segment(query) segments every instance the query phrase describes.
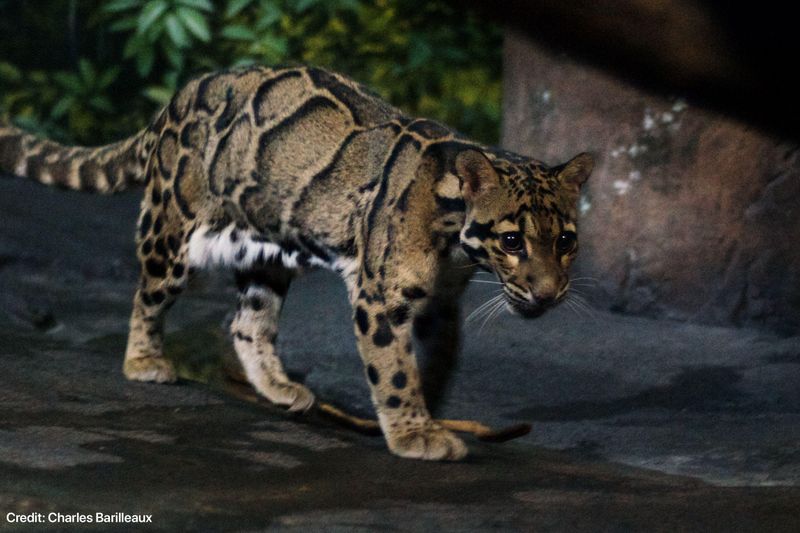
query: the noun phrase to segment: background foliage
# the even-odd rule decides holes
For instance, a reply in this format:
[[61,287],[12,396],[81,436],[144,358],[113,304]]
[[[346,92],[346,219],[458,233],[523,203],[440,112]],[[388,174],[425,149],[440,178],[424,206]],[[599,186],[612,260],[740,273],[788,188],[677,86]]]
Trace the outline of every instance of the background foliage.
[[254,63],[271,65],[302,63],[328,67],[351,75],[411,114],[438,119],[479,140],[492,143],[497,141],[500,117],[501,35],[499,28],[444,0],[159,0],[0,0],[0,112],[25,128],[66,141],[93,144],[112,141],[142,128],[182,83],[199,72]]

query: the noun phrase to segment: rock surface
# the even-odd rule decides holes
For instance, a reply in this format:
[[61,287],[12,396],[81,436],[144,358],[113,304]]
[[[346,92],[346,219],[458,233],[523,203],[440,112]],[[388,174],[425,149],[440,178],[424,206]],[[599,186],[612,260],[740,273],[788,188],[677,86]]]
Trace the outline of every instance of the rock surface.
[[[138,198],[137,193],[105,198],[53,191],[22,180],[0,180],[0,248],[8,259],[0,268],[0,523],[4,530],[34,531],[43,528],[6,523],[6,513],[151,513],[156,530],[310,531],[399,529],[405,531],[500,529],[504,531],[691,530],[797,530],[800,526],[800,356],[800,339],[751,330],[701,326],[561,307],[531,323],[505,316],[484,325],[472,323],[467,332],[463,360],[443,414],[501,425],[530,420],[535,428],[526,438],[500,445],[468,441],[473,455],[463,464],[430,464],[400,460],[389,455],[381,439],[352,433],[316,416],[295,419],[268,405],[248,403],[221,391],[220,360],[231,352],[222,330],[236,298],[227,276],[203,275],[171,311],[167,351],[180,362],[183,381],[175,387],[125,382],[120,371],[135,275],[131,253]],[[355,349],[344,290],[334,276],[317,272],[298,281],[290,293],[279,344],[289,368],[321,397],[364,414],[371,414],[362,370]],[[465,311],[472,310],[492,293],[488,285],[475,284],[466,296]],[[46,525],[51,529],[74,529],[63,523]],[[108,524],[80,528],[108,530]]]
[[611,75],[534,44],[525,36],[512,32],[506,38],[503,146],[556,165],[583,150],[594,153],[598,162],[582,200],[580,270],[598,279],[602,288],[595,301],[613,309],[653,317],[673,317],[706,323],[759,326],[795,335],[800,329],[800,249],[794,244],[800,240],[800,147],[728,118],[706,111],[678,98],[666,99],[643,91]]

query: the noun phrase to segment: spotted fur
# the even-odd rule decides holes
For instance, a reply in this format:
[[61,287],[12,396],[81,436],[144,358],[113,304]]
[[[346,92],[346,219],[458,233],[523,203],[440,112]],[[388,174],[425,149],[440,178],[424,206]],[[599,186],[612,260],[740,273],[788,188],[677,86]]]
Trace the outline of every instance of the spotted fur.
[[[127,140],[101,148],[74,148],[39,139],[11,127],[0,128],[0,169],[66,188],[108,193],[141,183],[145,188],[135,241],[142,274],[134,300],[124,371],[128,379],[161,382],[175,381],[175,369],[163,356],[163,318],[195,269],[221,263],[235,269],[240,301],[231,328],[234,345],[250,383],[266,398],[291,410],[307,410],[315,400],[309,389],[288,379],[275,349],[279,313],[295,273],[313,267],[331,268],[344,278],[352,306],[354,329],[378,418],[391,451],[401,456],[428,459],[459,459],[467,453],[464,443],[432,420],[424,398],[435,404],[444,389],[459,346],[459,297],[476,266],[495,272],[501,281],[511,309],[532,317],[562,298],[568,287],[567,269],[577,248],[563,236],[574,236],[578,190],[591,170],[591,158],[584,154],[559,167],[549,168],[538,161],[473,143],[434,121],[409,118],[344,76],[314,68],[252,68],[209,74],[192,81],[177,94],[150,127]],[[423,390],[412,338],[416,335],[429,363]]]

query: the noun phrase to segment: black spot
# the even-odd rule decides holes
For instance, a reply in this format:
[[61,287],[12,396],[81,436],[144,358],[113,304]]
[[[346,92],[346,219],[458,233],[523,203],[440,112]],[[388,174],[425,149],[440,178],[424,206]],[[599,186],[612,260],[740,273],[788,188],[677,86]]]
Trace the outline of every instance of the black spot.
[[151,258],[146,260],[145,265],[146,270],[151,276],[160,278],[164,278],[166,275],[166,267],[164,263]]
[[150,229],[152,222],[151,213],[148,211],[146,211],[143,216],[140,225],[140,236],[144,238]]
[[248,287],[252,285],[263,287],[270,290],[280,297],[285,297],[289,288],[290,279],[273,274],[266,270],[256,269],[249,271],[237,271],[235,274],[236,283],[240,292],[245,292]]
[[210,84],[219,77],[219,73],[214,73],[203,78],[198,85],[196,92],[195,108],[204,108],[209,114],[213,114],[217,109],[212,107],[211,106],[207,99],[207,94]]
[[255,298],[257,297],[253,296],[248,303],[253,311],[260,311],[265,308],[264,307],[264,302],[262,302],[260,298]]
[[153,234],[156,235],[160,234],[161,231],[163,227],[163,219],[162,215],[159,215],[153,224]]
[[330,256],[324,249],[311,239],[308,238],[302,235],[299,235],[298,238],[300,241],[301,245],[308,249],[314,256],[325,262],[330,262],[331,259]]
[[142,243],[141,250],[143,255],[149,255],[152,250],[152,243],[149,238]]
[[344,242],[338,245],[334,248],[337,253],[346,257],[355,257],[357,254],[355,242],[355,239],[351,237],[351,238]]
[[481,259],[485,259],[489,257],[488,253],[485,249],[481,248],[474,248],[462,242],[461,247],[472,261],[477,261]]
[[373,385],[377,385],[379,382],[379,373],[376,368],[372,365],[368,365],[367,370],[367,372],[369,380]]
[[356,322],[360,331],[362,335],[366,335],[369,329],[369,319],[367,313],[362,307],[358,306],[355,313]]
[[229,86],[226,92],[226,97],[225,107],[222,114],[219,117],[215,125],[215,128],[218,133],[220,132],[230,125],[232,121],[235,117],[238,111],[238,107],[234,103],[234,99],[233,88]]
[[238,233],[236,230],[232,230],[230,234],[230,241],[233,243],[237,242],[239,237]]
[[153,204],[160,204],[162,200],[160,189],[154,187],[151,194],[151,199]]
[[376,318],[378,324],[377,329],[372,338],[373,342],[376,346],[383,347],[388,346],[395,338],[391,330],[389,323],[384,314],[378,314]]
[[178,238],[173,235],[169,235],[167,238],[167,244],[171,251],[176,255],[178,254],[180,246],[180,242]]
[[155,304],[159,304],[163,303],[166,297],[164,293],[165,292],[159,291],[161,290],[157,290],[151,293],[151,297],[153,301]]
[[390,408],[398,408],[401,404],[402,403],[400,398],[396,396],[393,395],[388,398],[386,402],[386,406]]
[[394,387],[398,389],[402,389],[406,387],[407,383],[407,377],[406,373],[402,371],[398,371],[393,375],[392,379],[392,383]]
[[172,196],[172,192],[168,189],[162,192],[162,203],[165,207],[168,204]]
[[452,198],[435,195],[435,199],[436,203],[440,210],[447,212],[462,212],[466,210],[466,206],[465,201],[461,198]]
[[[89,160],[80,165],[78,170],[81,190],[93,191],[98,189],[98,183],[102,170],[96,162]],[[43,152],[38,158],[42,162],[46,156]],[[39,171],[32,171],[37,173]]]
[[401,293],[405,298],[410,299],[419,299],[423,298],[427,296],[427,292],[420,287],[416,286],[411,287],[403,288]]
[[398,200],[396,205],[397,209],[403,212],[407,211],[408,203],[408,198],[410,193],[411,187],[414,182],[412,181],[403,191],[400,196]]
[[241,246],[235,255],[235,259],[237,262],[241,262],[245,257],[247,253],[247,247],[245,246]]
[[401,305],[392,309],[389,314],[389,318],[392,324],[396,326],[402,325],[408,320],[409,314],[409,307],[406,305]]
[[253,342],[253,338],[242,333],[237,331],[234,335],[237,339],[247,342],[251,343]]
[[288,239],[284,239],[279,242],[279,245],[284,253],[290,255],[295,252],[302,252],[301,248],[294,242]]
[[191,210],[187,201],[182,194],[181,189],[182,181],[185,176],[186,168],[189,161],[188,156],[183,156],[179,161],[174,183],[174,190],[175,200],[179,208],[183,215],[190,219],[194,219],[195,215]]
[[140,297],[143,303],[147,306],[151,306],[153,305],[153,301],[150,295],[145,291],[141,291],[140,293]]
[[155,247],[154,245],[155,252],[159,255],[163,257],[167,257],[167,252],[164,240],[163,238],[160,238],[155,241]]
[[[179,108],[178,101],[180,95],[175,95],[171,100],[168,109],[169,116],[171,117],[174,122],[181,122],[185,117],[189,107],[187,101],[183,108]],[[166,120],[163,112],[159,118],[159,120],[162,124]],[[155,131],[160,130],[160,127],[157,127]]]
[[172,272],[174,276],[178,278],[182,277],[185,271],[185,266],[181,263],[175,263],[172,268]]
[[489,238],[496,238],[497,234],[491,230],[494,225],[494,221],[490,221],[484,224],[478,222],[473,219],[465,232],[465,238],[476,238],[483,241]]
[[180,286],[171,285],[167,287],[167,290],[172,296],[180,294],[183,290],[184,289]]

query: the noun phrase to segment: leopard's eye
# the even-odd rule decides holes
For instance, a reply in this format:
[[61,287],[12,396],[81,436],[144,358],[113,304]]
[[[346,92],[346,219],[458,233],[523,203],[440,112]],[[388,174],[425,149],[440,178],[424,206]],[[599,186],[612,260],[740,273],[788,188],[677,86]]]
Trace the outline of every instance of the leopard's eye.
[[575,233],[571,231],[564,231],[556,238],[555,245],[556,252],[560,255],[565,255],[571,253],[576,248],[577,242],[577,237]]
[[523,239],[520,232],[505,232],[500,235],[502,249],[508,253],[515,253],[520,252],[523,248]]

